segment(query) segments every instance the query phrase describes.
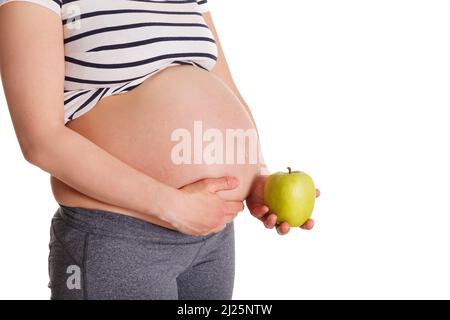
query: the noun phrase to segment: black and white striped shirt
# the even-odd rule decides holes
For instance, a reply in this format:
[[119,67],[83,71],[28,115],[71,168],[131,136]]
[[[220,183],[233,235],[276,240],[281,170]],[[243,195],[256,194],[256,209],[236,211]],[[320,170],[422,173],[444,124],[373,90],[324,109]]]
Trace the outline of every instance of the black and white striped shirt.
[[13,1],[25,1],[35,3],[51,10],[61,18],[64,30],[65,61],[64,106],[65,113],[64,118],[65,124],[87,112],[94,107],[99,100],[105,97],[129,91],[157,72],[167,67],[180,64],[191,64],[209,71],[213,68],[217,59],[217,47],[213,36],[201,14],[209,10],[207,0],[0,0],[0,5]]

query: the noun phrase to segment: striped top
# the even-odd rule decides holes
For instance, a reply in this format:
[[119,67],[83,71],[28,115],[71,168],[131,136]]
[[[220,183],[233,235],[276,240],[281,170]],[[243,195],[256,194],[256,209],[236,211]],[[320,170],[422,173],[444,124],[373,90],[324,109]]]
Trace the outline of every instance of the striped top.
[[46,7],[59,16],[63,25],[65,54],[64,113],[65,124],[87,112],[94,107],[99,100],[105,97],[130,91],[155,73],[167,67],[182,64],[190,64],[211,72],[217,59],[217,47],[213,36],[201,14],[209,10],[207,0],[0,0],[0,5],[14,1],[27,1]]

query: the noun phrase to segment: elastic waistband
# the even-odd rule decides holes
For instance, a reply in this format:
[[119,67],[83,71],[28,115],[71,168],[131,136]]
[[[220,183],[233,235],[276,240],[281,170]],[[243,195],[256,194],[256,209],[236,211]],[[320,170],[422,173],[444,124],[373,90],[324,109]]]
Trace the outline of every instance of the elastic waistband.
[[122,236],[136,238],[145,238],[166,243],[172,243],[177,244],[182,243],[186,244],[199,242],[204,240],[213,235],[203,236],[205,237],[188,235],[155,224],[126,215],[119,213],[97,209],[92,209],[77,207],[72,207],[60,204],[53,218],[59,218],[71,226],[90,233],[112,236]]

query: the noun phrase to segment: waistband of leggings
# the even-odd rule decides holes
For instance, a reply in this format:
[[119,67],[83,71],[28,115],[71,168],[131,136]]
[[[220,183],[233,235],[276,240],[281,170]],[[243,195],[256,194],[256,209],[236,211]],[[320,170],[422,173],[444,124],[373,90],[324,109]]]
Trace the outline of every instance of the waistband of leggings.
[[133,217],[119,213],[103,210],[68,206],[59,204],[54,217],[61,219],[71,226],[90,233],[101,234],[111,236],[122,236],[136,238],[145,238],[154,241],[160,241],[165,243],[184,244],[200,242],[214,235],[202,236],[194,236],[188,235]]

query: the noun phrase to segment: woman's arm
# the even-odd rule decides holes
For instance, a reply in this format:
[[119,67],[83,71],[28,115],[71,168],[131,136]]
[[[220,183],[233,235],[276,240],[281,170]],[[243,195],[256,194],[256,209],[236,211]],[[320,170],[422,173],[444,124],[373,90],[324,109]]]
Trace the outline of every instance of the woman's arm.
[[[215,66],[212,72],[225,82],[228,86],[239,99],[242,104],[246,109],[256,129],[257,126],[251,111],[236,85],[233,78],[229,67],[216,29],[210,11],[203,13],[204,20],[212,32],[216,42],[218,50],[218,58]],[[268,170],[262,155],[261,147],[259,147],[261,153],[260,157],[261,165],[261,173],[265,175],[269,174]]]
[[228,65],[221,43],[210,12],[208,11],[203,14],[204,19],[214,36],[217,45],[218,51],[218,58],[215,66],[212,72],[224,81],[235,94],[239,98],[240,102],[244,105],[252,120],[256,128],[256,124],[250,109],[242,96],[235,83]]
[[47,10],[30,3],[9,3],[0,9],[0,69],[5,93],[14,127],[21,149],[26,160],[44,170],[75,189],[96,199],[121,207],[144,213],[163,212],[162,202],[175,193],[171,188],[156,181],[114,157],[90,141],[64,125],[63,93],[64,89],[64,57],[63,32],[61,22],[56,15]]
[[188,186],[184,191],[173,188],[159,182],[116,158],[87,139],[64,125],[64,50],[61,20],[48,10],[31,3],[12,2],[0,7],[0,69],[4,89],[15,131],[25,159],[77,190],[91,197],[113,205],[149,215],[153,215],[186,233],[195,234],[204,234],[220,229],[242,209],[242,203],[222,201],[214,192],[221,190],[235,189],[237,183],[231,179],[209,179],[195,186]]
[[[263,193],[264,185],[267,177],[270,173],[261,154],[261,175],[254,180],[252,190],[249,196],[246,200],[247,206],[251,214],[263,222],[266,228],[271,229],[275,228],[280,235],[284,235],[288,233],[291,227],[286,222],[279,225],[276,224],[277,218],[275,213],[268,214],[269,208],[264,204]],[[227,84],[240,100],[245,107],[253,122],[256,129],[256,124],[250,109],[240,93],[233,79],[224,53],[220,43],[219,37],[214,25],[210,12],[203,13],[203,15],[206,22],[213,34],[218,48],[218,59],[216,65],[212,71],[215,74],[223,80]],[[314,225],[314,221],[310,219],[301,227],[307,230],[312,229]],[[316,194],[317,198],[321,193],[317,189]]]

